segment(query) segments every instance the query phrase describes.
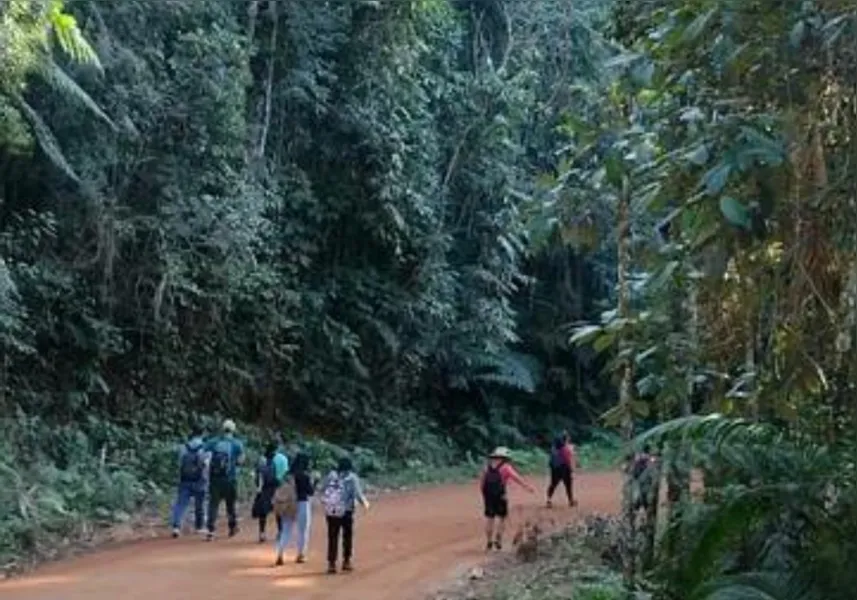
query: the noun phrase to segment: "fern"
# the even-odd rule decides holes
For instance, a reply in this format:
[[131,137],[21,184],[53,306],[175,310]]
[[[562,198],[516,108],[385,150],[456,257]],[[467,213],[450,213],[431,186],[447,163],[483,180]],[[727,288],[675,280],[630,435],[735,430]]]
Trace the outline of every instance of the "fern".
[[470,364],[475,373],[469,378],[473,381],[501,386],[534,394],[540,380],[540,365],[537,359],[529,355],[513,352],[509,352],[498,357],[486,354],[481,355]]
[[80,184],[80,179],[65,157],[56,138],[50,128],[30,105],[20,96],[15,96],[14,99],[18,108],[29,123],[33,131],[39,145],[49,160],[67,176],[75,182]]
[[78,102],[88,109],[96,116],[112,128],[116,128],[115,124],[92,97],[57,64],[53,61],[49,61],[40,68],[39,72],[47,83],[48,83],[56,90],[62,93],[65,97]]
[[64,11],[64,2],[60,0],[52,0],[47,15],[48,22],[62,50],[76,62],[91,65],[103,71],[102,66],[96,52],[83,35],[78,26],[75,18]]

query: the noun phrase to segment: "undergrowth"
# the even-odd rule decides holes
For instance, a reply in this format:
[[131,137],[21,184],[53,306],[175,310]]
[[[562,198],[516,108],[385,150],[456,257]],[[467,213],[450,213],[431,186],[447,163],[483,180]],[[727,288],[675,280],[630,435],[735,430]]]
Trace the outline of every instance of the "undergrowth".
[[581,523],[549,537],[524,535],[516,544],[515,552],[488,567],[488,572],[475,571],[469,574],[468,581],[454,589],[447,590],[435,596],[435,600],[557,600],[624,600],[626,597],[615,553],[618,543],[619,526],[616,517],[589,516]]

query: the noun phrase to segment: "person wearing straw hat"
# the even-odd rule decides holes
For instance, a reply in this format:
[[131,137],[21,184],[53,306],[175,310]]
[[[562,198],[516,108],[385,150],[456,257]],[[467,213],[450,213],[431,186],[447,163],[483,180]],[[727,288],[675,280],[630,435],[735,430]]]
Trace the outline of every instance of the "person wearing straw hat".
[[511,464],[511,453],[509,449],[501,446],[496,448],[489,456],[489,462],[480,480],[480,487],[483,497],[486,526],[487,550],[502,550],[502,541],[508,510],[507,486],[510,481],[519,485],[532,494],[536,493],[535,489],[526,482],[518,473]]

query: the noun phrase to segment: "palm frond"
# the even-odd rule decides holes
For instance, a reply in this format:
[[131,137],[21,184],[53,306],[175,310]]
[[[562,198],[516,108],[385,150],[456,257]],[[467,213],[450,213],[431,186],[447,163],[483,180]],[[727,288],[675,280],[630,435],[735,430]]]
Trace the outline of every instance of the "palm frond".
[[75,18],[63,11],[63,1],[53,0],[47,15],[48,22],[62,50],[76,62],[92,65],[102,71],[102,66],[96,52],[83,35],[79,28]]
[[494,356],[486,354],[480,356],[471,364],[471,368],[477,372],[470,377],[473,381],[489,383],[523,391],[532,394],[538,386],[540,365],[535,357],[515,352],[509,352],[500,356]]
[[38,114],[20,95],[15,95],[14,100],[17,106],[29,123],[35,135],[37,142],[48,158],[55,166],[76,183],[80,183],[80,179],[65,157],[56,138],[48,126]]
[[718,578],[697,588],[691,596],[691,600],[817,600],[817,596],[808,585],[804,583],[792,573],[784,572],[750,572],[742,574]]
[[776,428],[768,424],[755,422],[743,419],[726,417],[720,414],[696,415],[674,419],[653,428],[638,436],[636,443],[641,444],[682,439],[692,441],[700,441],[704,440],[718,448],[728,444],[746,443],[754,441],[758,443],[769,443],[782,434]]
[[61,92],[68,98],[80,103],[89,110],[96,116],[112,128],[116,128],[115,124],[92,97],[71,77],[54,61],[48,60],[42,66],[39,71],[47,83],[48,83],[55,89]]

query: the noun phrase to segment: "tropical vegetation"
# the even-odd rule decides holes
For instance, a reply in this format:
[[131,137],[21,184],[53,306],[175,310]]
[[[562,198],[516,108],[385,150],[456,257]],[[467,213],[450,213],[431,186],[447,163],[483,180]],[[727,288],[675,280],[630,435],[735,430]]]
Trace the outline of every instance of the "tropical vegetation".
[[[666,598],[850,598],[853,548],[857,281],[855,210],[855,9],[845,0],[528,0],[266,0],[194,2],[78,0],[5,0],[0,5],[0,409],[4,429],[0,467],[5,509],[38,527],[2,528],[0,546],[25,552],[36,531],[66,527],[78,487],[91,506],[106,506],[101,494],[141,496],[164,477],[153,457],[198,420],[230,415],[245,424],[362,448],[380,464],[451,464],[497,443],[527,447],[566,427],[584,442],[598,425],[612,429],[632,448],[645,442],[657,449],[666,505],[640,515],[633,510],[635,483],[628,477],[619,543],[624,586]],[[701,474],[701,492],[692,494],[693,472]]]

